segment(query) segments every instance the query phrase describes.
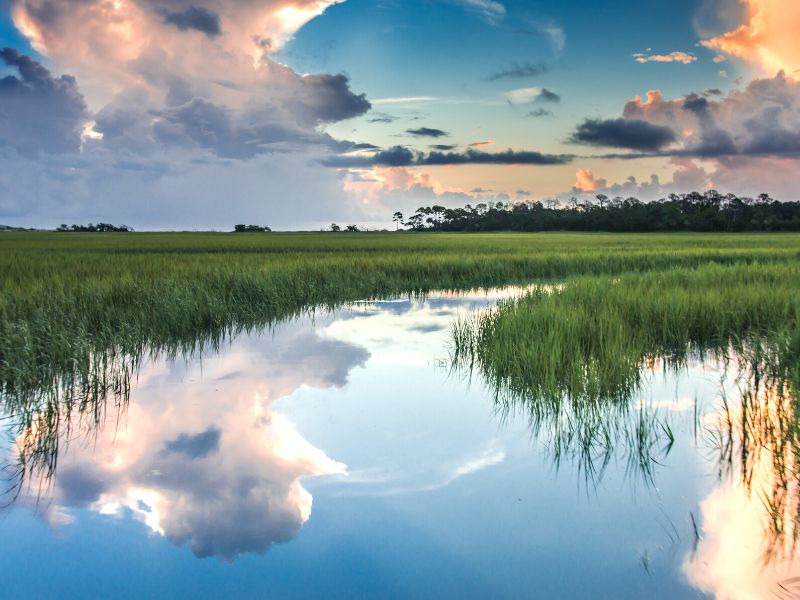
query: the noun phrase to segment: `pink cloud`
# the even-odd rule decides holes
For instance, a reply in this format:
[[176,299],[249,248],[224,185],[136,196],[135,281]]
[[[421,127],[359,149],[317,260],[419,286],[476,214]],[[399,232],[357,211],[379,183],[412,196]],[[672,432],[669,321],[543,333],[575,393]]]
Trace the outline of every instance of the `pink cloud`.
[[654,54],[650,55],[643,53],[637,53],[633,55],[636,61],[640,63],[655,62],[669,63],[676,62],[683,64],[690,64],[696,61],[697,57],[692,54],[681,51],[675,51],[667,54]]

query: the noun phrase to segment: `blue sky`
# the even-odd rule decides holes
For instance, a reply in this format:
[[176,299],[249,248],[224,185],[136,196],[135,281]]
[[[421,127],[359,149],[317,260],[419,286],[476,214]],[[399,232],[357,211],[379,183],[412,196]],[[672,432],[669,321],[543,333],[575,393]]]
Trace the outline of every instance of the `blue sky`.
[[225,228],[235,221],[267,222],[280,228],[315,228],[333,219],[384,227],[394,209],[410,210],[421,204],[460,205],[482,201],[528,201],[603,193],[654,199],[669,193],[711,188],[751,195],[766,191],[783,199],[794,199],[800,151],[800,94],[798,89],[800,11],[791,0],[695,0],[532,2],[488,0],[247,0],[233,4],[214,0],[88,0],[78,5],[65,0],[5,0],[0,3],[0,71],[6,78],[0,94],[0,155],[13,168],[0,177],[0,223],[42,225],[79,220],[121,221],[147,228]]
[[[711,87],[728,87],[718,74],[719,66],[711,61],[712,51],[696,48],[698,39],[691,25],[697,2],[635,2],[599,3],[519,2],[506,4],[506,16],[498,22],[453,2],[410,1],[402,2],[374,2],[355,0],[330,7],[324,16],[306,25],[279,57],[300,72],[340,71],[349,74],[353,85],[373,99],[426,96],[441,98],[441,102],[408,103],[423,112],[425,121],[450,132],[462,143],[478,142],[480,137],[503,138],[506,145],[521,146],[533,136],[544,134],[541,142],[549,150],[564,149],[557,132],[583,117],[615,114],[624,100],[656,88],[673,97]],[[551,88],[563,98],[552,119],[524,121],[525,109],[507,106],[503,95],[510,90],[533,86]],[[648,48],[660,54],[678,50],[696,53],[706,59],[689,65],[634,62],[632,55]],[[395,128],[356,123],[362,142],[377,139],[389,144]],[[543,75],[489,80],[492,76],[525,63],[546,66]],[[388,105],[378,105],[376,109],[405,117],[401,125],[420,115]]]

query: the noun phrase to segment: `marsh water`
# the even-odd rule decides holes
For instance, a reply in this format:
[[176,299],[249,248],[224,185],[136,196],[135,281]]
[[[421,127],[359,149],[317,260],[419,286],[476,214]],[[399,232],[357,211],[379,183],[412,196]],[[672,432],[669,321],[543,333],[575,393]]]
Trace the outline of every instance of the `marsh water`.
[[761,439],[755,452],[735,433],[747,384],[728,360],[700,355],[676,370],[655,359],[643,367],[644,380],[604,434],[586,442],[586,432],[565,436],[564,415],[534,422],[529,411],[500,400],[478,374],[449,364],[450,327],[454,321],[521,291],[505,290],[370,301],[299,317],[263,331],[236,336],[221,347],[174,358],[151,357],[136,368],[126,400],[93,407],[91,418],[74,411],[45,468],[20,467],[26,437],[42,435],[35,425],[20,433],[19,415],[5,416],[4,449],[9,492],[0,522],[0,570],[5,574],[0,596],[12,598],[190,597],[351,598],[798,598],[800,569],[793,543],[797,491],[793,471],[797,449],[781,447],[779,461]]

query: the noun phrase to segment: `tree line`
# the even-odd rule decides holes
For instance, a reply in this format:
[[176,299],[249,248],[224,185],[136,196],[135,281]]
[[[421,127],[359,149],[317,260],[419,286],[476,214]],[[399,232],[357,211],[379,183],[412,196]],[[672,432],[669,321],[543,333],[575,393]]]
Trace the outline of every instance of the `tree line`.
[[86,225],[76,224],[69,225],[63,224],[56,228],[56,231],[61,232],[130,232],[134,231],[132,227],[125,225],[116,225],[105,223],[100,223],[94,224],[90,223]]
[[633,232],[672,231],[730,232],[745,231],[800,231],[800,202],[779,202],[765,193],[753,198],[721,193],[715,190],[672,195],[656,201],[643,202],[634,197],[609,197],[600,193],[592,200],[572,198],[563,205],[557,200],[515,202],[511,203],[489,202],[461,208],[446,208],[442,206],[421,207],[406,220],[400,212],[393,213],[393,222],[414,231],[542,231],[555,230]]

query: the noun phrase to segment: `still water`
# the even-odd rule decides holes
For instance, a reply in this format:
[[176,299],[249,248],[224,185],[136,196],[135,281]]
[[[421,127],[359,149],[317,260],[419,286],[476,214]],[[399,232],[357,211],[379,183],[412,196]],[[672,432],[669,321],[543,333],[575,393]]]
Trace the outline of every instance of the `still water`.
[[[0,596],[11,598],[243,597],[248,598],[741,598],[798,597],[798,561],[788,552],[765,558],[771,524],[764,499],[775,476],[769,465],[754,464],[746,486],[737,467],[724,468],[716,429],[722,403],[734,404],[742,386],[720,363],[697,360],[678,372],[652,367],[632,401],[632,419],[641,410],[667,424],[673,441],[653,449],[645,470],[636,462],[641,453],[619,440],[603,454],[557,450],[546,428],[533,432],[525,413],[500,410],[479,375],[452,371],[448,362],[449,327],[458,316],[470,314],[520,290],[507,290],[361,303],[333,312],[304,316],[259,333],[239,336],[217,352],[172,360],[152,359],[141,366],[123,411],[107,406],[102,427],[73,427],[68,443],[61,442],[54,478],[32,477],[4,510],[0,522],[0,569],[4,574]],[[4,447],[10,472],[19,441],[9,434]]]

